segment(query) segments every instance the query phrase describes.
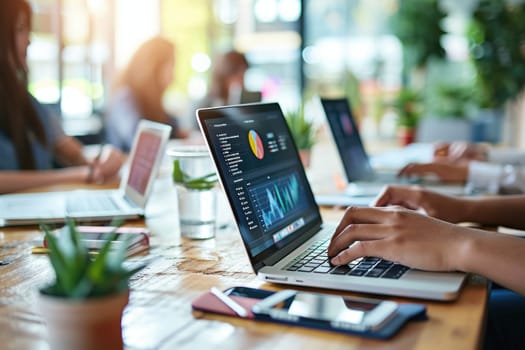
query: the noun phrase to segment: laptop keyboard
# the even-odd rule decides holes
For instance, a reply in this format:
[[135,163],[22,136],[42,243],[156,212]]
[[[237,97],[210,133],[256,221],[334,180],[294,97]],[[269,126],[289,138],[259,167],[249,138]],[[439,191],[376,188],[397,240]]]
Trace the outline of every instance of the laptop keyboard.
[[119,206],[115,202],[111,196],[107,195],[86,195],[85,193],[77,196],[73,195],[68,196],[67,201],[67,210],[69,214],[88,212],[106,212],[119,210]]
[[292,260],[284,269],[288,271],[308,272],[330,274],[340,275],[359,276],[374,278],[382,278],[399,279],[409,268],[406,266],[389,261],[384,259],[372,257],[364,257],[355,260],[346,265],[334,266],[330,264],[327,254],[327,248],[330,241],[330,237],[319,240],[314,243],[302,253]]

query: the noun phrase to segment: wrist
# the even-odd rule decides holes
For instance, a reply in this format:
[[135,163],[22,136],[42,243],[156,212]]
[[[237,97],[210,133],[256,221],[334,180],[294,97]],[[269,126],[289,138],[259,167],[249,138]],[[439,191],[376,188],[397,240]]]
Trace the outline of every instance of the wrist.
[[457,222],[475,222],[479,221],[479,215],[475,215],[478,213],[478,200],[470,198],[456,198],[459,203],[458,208],[462,208],[458,212],[458,218]]
[[459,238],[456,245],[457,251],[454,255],[452,265],[453,269],[460,271],[467,272],[472,272],[471,261],[475,260],[475,255],[478,251],[479,247],[479,238],[484,235],[477,234],[474,229],[462,227],[458,226],[459,231],[458,234]]

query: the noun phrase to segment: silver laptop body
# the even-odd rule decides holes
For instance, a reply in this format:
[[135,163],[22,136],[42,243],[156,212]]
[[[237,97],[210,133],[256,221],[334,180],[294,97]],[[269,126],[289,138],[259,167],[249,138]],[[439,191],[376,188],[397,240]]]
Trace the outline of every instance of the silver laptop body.
[[[443,300],[453,300],[458,296],[466,275],[459,272],[442,273],[413,270],[391,262],[385,262],[375,258],[362,258],[357,267],[330,267],[326,260],[326,241],[333,233],[336,226],[324,225],[301,162],[278,103],[259,103],[201,109],[197,110],[197,117],[227,197],[251,264],[258,276],[266,281],[276,283],[428,299]],[[373,266],[362,276],[352,275],[362,263]],[[319,263],[319,267],[299,266],[297,262],[306,257],[311,258],[310,264]]]
[[160,164],[162,160],[165,146],[170,135],[171,127],[164,124],[141,120],[138,126],[125,174],[123,174],[119,190],[77,190],[56,192],[9,194],[0,196],[0,226],[8,226],[38,224],[43,223],[61,223],[67,218],[72,218],[79,222],[102,221],[109,221],[113,219],[124,219],[135,218],[144,215],[144,209]]

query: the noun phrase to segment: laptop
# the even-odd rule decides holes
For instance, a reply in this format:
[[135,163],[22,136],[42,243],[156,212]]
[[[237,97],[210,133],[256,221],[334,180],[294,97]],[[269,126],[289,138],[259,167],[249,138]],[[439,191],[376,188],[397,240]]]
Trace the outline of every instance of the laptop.
[[31,193],[0,195],[0,226],[27,225],[45,223],[62,223],[67,218],[72,218],[79,222],[87,222],[110,221],[114,219],[123,219],[136,218],[142,216],[155,178],[164,153],[164,149],[171,132],[170,126],[141,119],[138,126],[128,161],[128,166],[123,176],[118,190],[77,190],[57,192]]
[[442,273],[413,270],[396,263],[368,257],[344,266],[333,267],[328,263],[326,249],[336,225],[324,225],[296,148],[280,107],[278,103],[259,103],[198,109],[196,113],[200,127],[212,157],[253,269],[260,278],[268,282],[293,285],[439,300],[454,300],[459,294],[465,277],[465,273],[455,272]]
[[464,195],[466,190],[464,184],[452,184],[440,183],[438,179],[416,178],[401,178],[397,177],[397,171],[386,171],[380,172],[374,170],[371,164],[370,158],[363,145],[361,137],[352,113],[349,101],[345,98],[321,98],[321,102],[331,133],[336,145],[345,173],[348,183],[345,194],[351,196],[377,196],[386,184],[417,184],[423,187],[446,194],[453,195]]

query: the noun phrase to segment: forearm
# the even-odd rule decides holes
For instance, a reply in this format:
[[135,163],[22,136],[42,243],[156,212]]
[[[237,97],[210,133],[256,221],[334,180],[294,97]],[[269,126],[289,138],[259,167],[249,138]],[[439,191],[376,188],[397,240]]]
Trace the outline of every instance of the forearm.
[[87,181],[89,176],[89,167],[85,166],[80,167],[74,167],[57,170],[43,171],[4,171],[0,172],[0,193],[6,193],[19,191],[34,187],[47,186],[60,183],[76,182],[77,183]]
[[55,153],[60,163],[65,166],[74,166],[87,165],[88,162],[83,153],[83,145],[79,141],[72,137],[68,136],[63,136],[57,143],[55,147]]
[[522,214],[525,207],[525,195],[510,195],[508,196],[495,196],[479,198],[467,198],[463,199],[464,203],[463,208],[462,221],[478,223],[484,225],[500,225],[512,227],[520,229],[525,229],[525,215]]
[[457,269],[463,271],[482,275],[495,282],[519,293],[525,295],[525,270],[522,269],[525,264],[525,239],[495,233],[486,231],[474,230],[469,230],[462,241],[460,251],[457,255]]

